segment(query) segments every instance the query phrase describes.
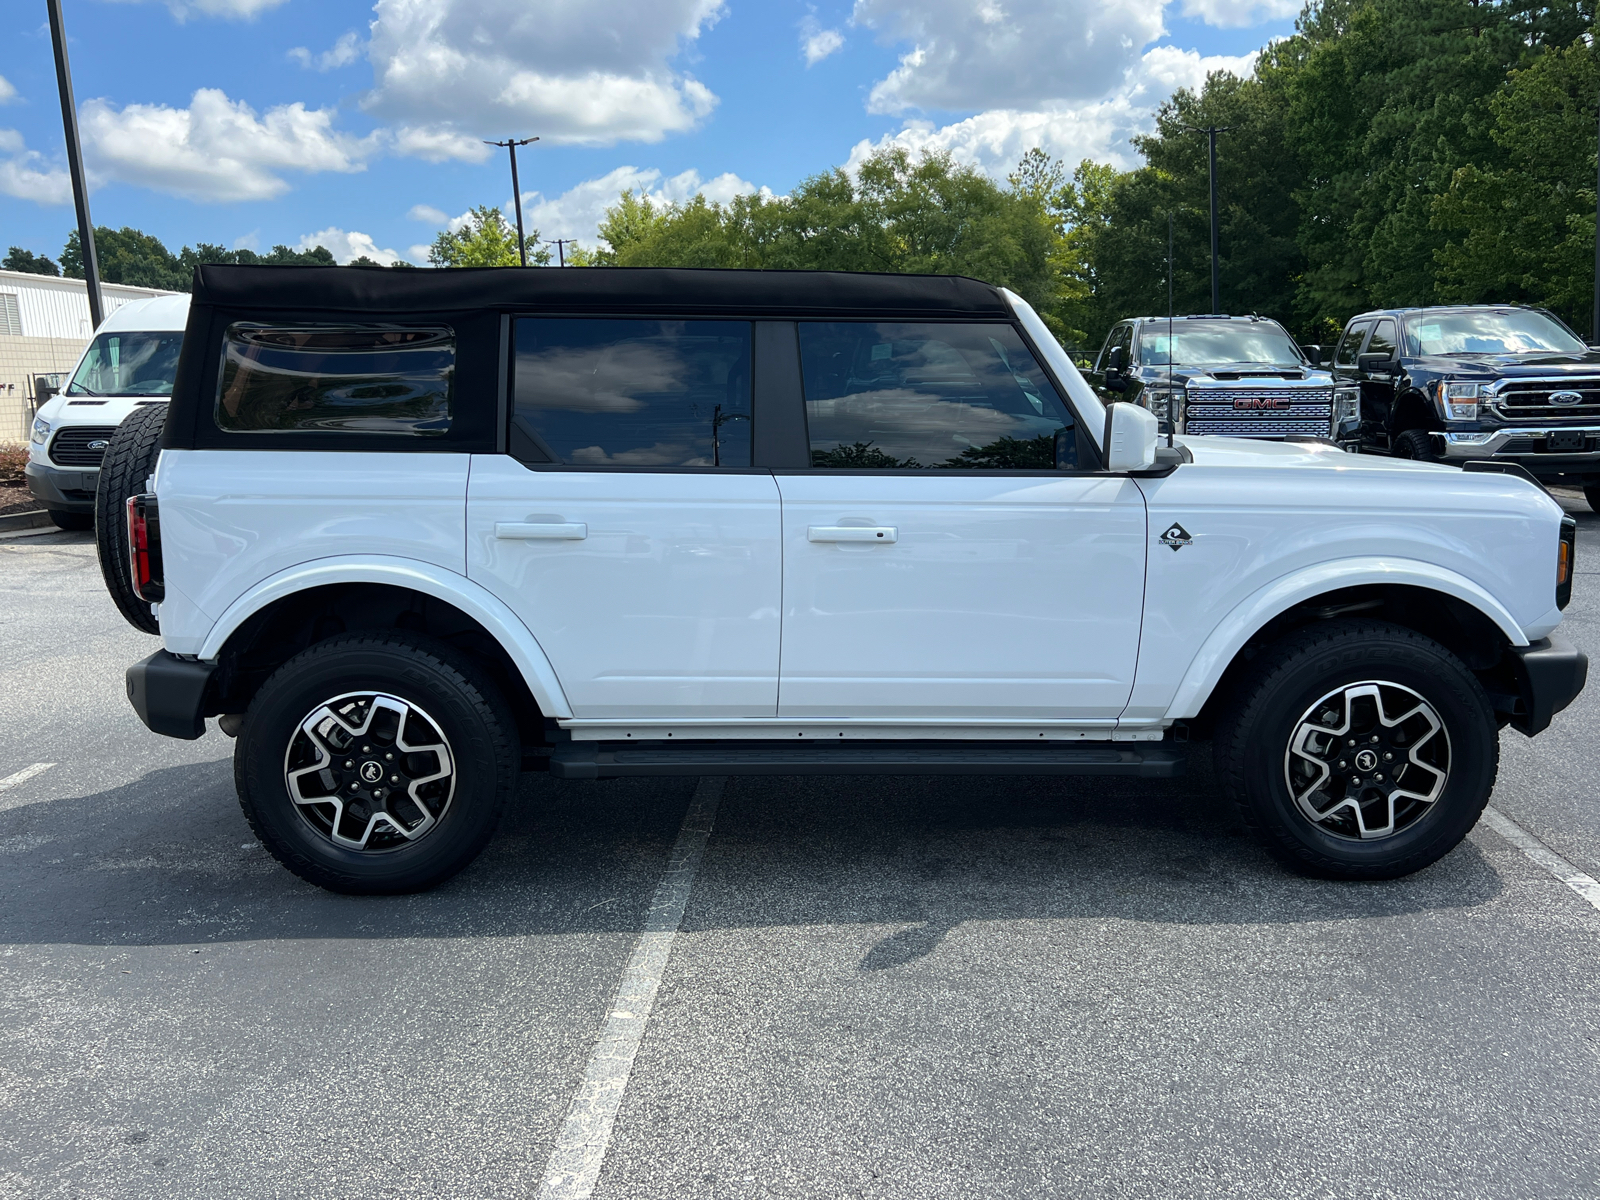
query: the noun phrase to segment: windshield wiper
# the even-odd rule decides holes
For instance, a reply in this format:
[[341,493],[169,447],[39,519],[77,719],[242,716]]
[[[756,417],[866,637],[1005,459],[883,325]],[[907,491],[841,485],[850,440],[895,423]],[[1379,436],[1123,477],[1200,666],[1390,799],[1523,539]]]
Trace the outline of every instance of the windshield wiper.
[[65,394],[69,396],[81,394],[98,397],[103,395],[103,394],[78,384],[69,384]]

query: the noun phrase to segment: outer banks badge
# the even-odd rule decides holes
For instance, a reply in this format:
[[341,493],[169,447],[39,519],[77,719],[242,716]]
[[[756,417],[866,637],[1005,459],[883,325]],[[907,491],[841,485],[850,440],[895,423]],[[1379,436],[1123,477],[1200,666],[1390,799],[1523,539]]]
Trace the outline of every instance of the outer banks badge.
[[1182,525],[1175,522],[1160,537],[1160,542],[1169,547],[1175,552],[1193,543],[1193,538]]

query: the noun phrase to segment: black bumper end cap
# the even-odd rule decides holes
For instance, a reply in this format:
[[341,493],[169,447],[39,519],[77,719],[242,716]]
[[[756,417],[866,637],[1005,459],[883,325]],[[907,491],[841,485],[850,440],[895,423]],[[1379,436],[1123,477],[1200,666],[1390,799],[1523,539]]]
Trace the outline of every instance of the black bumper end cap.
[[154,733],[184,740],[196,740],[205,734],[205,704],[207,692],[217,665],[191,659],[182,659],[162,649],[128,668],[126,675],[127,694],[131,704],[143,723]]
[[1549,726],[1554,715],[1568,707],[1584,688],[1587,679],[1588,657],[1568,640],[1556,634],[1522,647],[1510,647],[1509,652],[1520,695],[1522,711],[1509,719],[1512,726],[1531,738]]

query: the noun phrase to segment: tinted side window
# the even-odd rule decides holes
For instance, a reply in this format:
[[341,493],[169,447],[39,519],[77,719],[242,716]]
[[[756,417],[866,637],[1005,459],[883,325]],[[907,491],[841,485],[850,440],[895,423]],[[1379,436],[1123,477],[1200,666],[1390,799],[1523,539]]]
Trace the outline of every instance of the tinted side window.
[[802,323],[798,326],[812,466],[830,468],[1052,469],[1056,430],[1073,427],[1073,418],[1014,329],[1005,324]]
[[516,321],[512,452],[522,459],[584,466],[685,467],[747,467],[751,461],[751,327],[748,322],[611,319],[524,318]]
[[453,331],[443,327],[409,328],[394,326],[338,325],[278,326],[237,322],[227,328],[216,409],[216,426],[231,433],[334,432],[436,436],[449,431],[452,415],[456,351]]
[[1347,329],[1336,351],[1335,365],[1355,367],[1362,340],[1371,323],[1365,322],[1351,326]]
[[1376,353],[1383,353],[1392,357],[1396,348],[1396,338],[1395,325],[1392,320],[1384,320],[1377,323],[1374,329],[1370,340],[1364,352],[1369,354]]

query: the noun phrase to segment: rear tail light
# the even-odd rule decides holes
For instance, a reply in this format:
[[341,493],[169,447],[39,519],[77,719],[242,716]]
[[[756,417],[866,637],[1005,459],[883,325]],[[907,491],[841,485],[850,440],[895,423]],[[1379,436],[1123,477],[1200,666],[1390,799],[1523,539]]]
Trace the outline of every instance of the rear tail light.
[[1556,597],[1558,608],[1565,609],[1570,602],[1575,568],[1576,544],[1576,523],[1573,517],[1564,516],[1562,520],[1557,555],[1556,586]]
[[164,597],[164,590],[157,497],[152,493],[131,496],[127,501],[127,516],[131,578],[134,591],[143,600],[149,603],[160,603]]

